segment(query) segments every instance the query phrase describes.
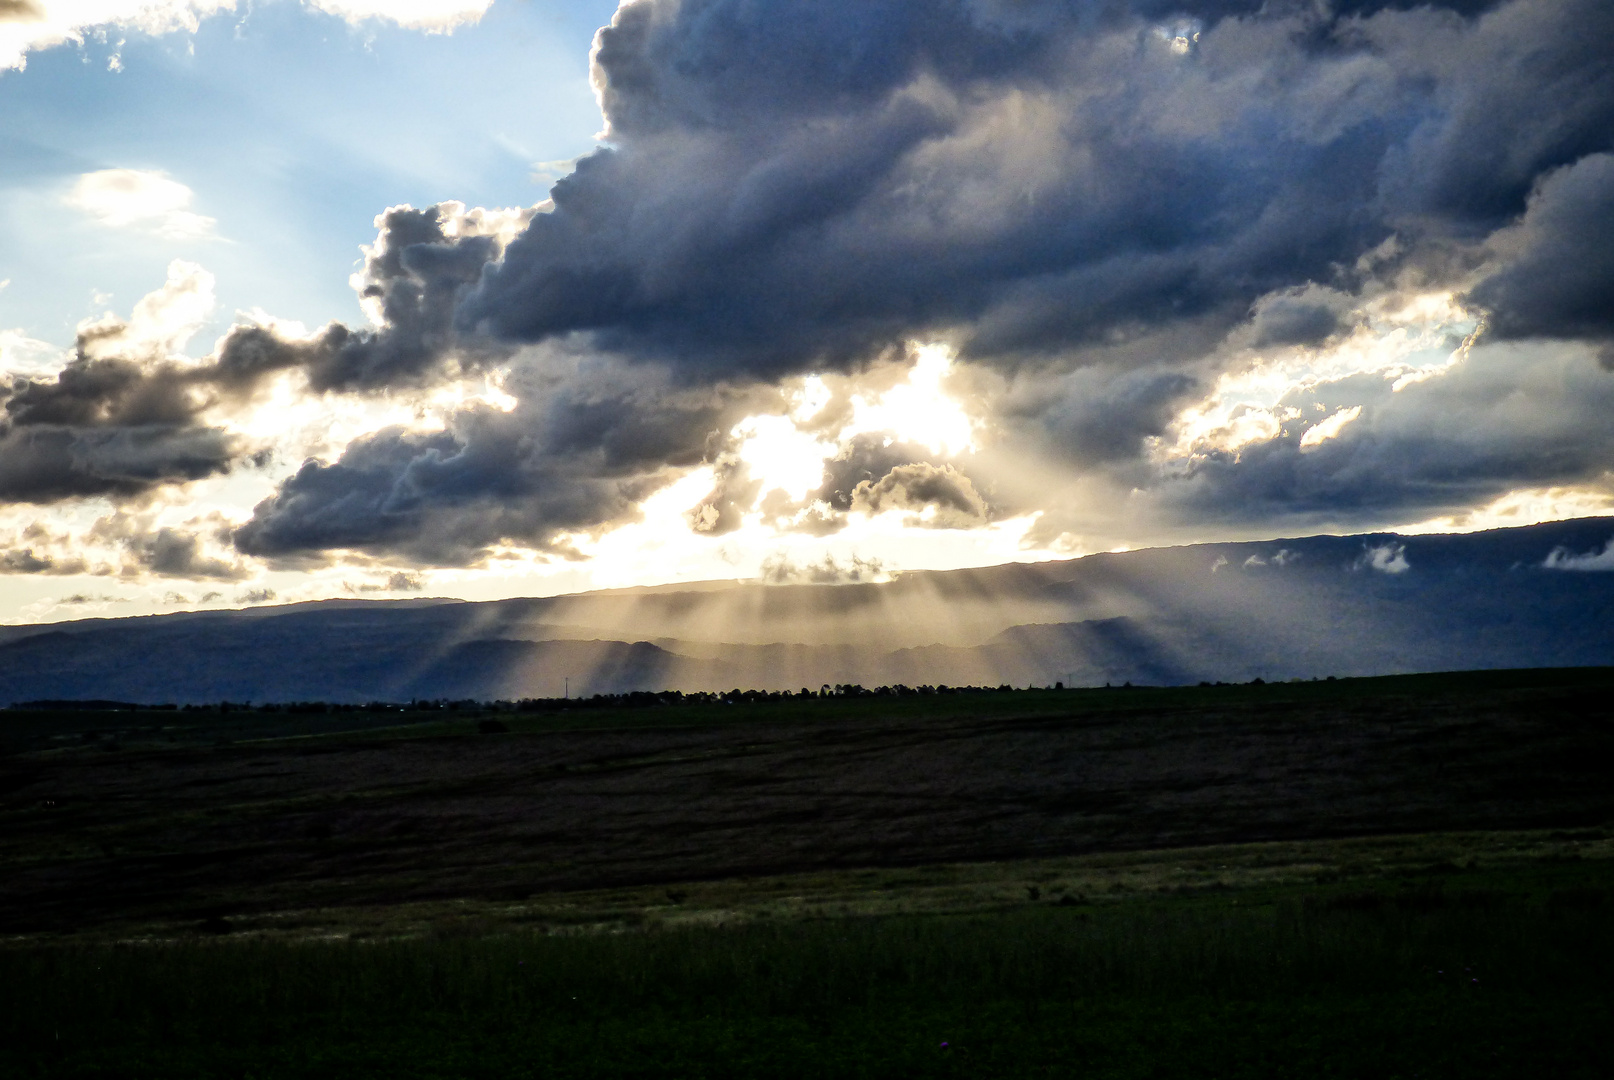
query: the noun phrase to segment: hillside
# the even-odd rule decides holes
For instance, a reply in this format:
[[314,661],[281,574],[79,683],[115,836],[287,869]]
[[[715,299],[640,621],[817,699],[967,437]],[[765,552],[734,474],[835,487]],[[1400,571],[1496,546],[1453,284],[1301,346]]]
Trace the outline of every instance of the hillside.
[[147,702],[462,699],[511,699],[639,690],[797,689],[842,684],[1052,685],[1185,684],[1466,669],[1587,666],[1614,660],[1614,574],[1570,568],[1609,543],[1614,521],[1590,519],[1463,535],[1317,537],[1104,554],[1066,561],[901,575],[889,583],[773,586],[752,582],[713,583],[480,603],[422,600],[391,602],[330,601],[235,612],[207,612],[5,628],[0,638],[0,702],[85,698]]

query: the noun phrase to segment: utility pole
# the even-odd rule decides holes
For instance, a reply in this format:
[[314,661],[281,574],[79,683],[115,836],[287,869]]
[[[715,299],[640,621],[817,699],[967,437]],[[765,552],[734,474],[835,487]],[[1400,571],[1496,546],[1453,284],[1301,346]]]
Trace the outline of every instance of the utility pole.
[[569,700],[569,676],[566,676],[563,681],[564,689],[563,693],[566,700]]

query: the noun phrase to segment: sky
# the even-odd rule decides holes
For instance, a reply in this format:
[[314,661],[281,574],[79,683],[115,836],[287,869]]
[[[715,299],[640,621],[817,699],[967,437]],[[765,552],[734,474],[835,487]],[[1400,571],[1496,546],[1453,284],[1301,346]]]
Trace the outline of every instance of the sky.
[[0,0],[0,621],[17,623],[349,597],[504,597],[722,578],[830,582],[1177,543],[1387,530],[1460,531],[1614,512],[1614,7],[1597,0],[641,0]]

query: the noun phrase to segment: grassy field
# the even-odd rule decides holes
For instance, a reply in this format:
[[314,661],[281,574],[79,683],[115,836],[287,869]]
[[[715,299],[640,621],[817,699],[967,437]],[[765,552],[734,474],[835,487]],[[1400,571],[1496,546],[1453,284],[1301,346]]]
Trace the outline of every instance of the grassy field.
[[19,712],[0,714],[0,1076],[107,1077],[1606,1076],[1614,1067],[1614,670],[1584,669],[1162,690],[1064,691],[496,714],[505,731],[482,732],[489,713]]
[[[7,1076],[789,1077],[874,1076],[1606,1076],[1614,1065],[1613,876],[1609,859],[1559,856],[1470,869],[1446,863],[1319,882],[1276,881],[1099,898],[1045,895],[983,913],[752,920],[738,925],[643,928],[636,932],[558,934],[483,927],[369,941],[286,941],[227,934],[219,939],[0,949],[0,1070]],[[1600,831],[1564,841],[1606,853],[1610,836]]]

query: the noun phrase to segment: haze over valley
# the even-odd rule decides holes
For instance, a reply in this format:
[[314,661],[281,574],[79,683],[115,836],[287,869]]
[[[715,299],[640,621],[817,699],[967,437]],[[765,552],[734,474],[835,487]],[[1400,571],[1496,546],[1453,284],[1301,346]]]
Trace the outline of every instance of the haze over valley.
[[777,585],[725,582],[474,603],[448,600],[336,601],[228,612],[84,621],[0,630],[0,701],[94,698],[144,703],[461,700],[511,700],[643,691],[817,690],[826,685],[1037,686],[1167,685],[1492,668],[1597,665],[1614,655],[1614,574],[1602,572],[1614,527],[1600,518],[1465,535],[1321,537],[1105,554],[1074,560],[907,574],[885,583]]

